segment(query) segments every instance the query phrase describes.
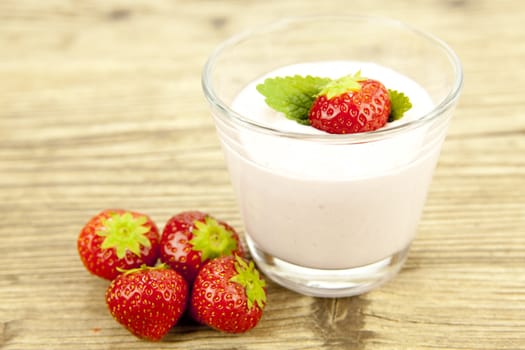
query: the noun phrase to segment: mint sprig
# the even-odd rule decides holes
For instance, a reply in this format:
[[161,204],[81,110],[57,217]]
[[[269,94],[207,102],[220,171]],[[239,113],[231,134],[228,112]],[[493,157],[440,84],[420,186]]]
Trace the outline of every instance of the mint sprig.
[[[328,99],[349,91],[358,91],[360,87],[359,81],[366,80],[359,71],[353,75],[348,75],[337,79],[309,76],[304,76],[296,75],[292,76],[268,78],[262,83],[256,86],[257,91],[263,95],[267,104],[276,111],[281,112],[288,118],[304,125],[310,125],[308,114],[313,103],[317,96],[322,95],[326,95]],[[391,102],[391,111],[388,122],[398,120],[413,106],[407,96],[401,92],[388,89]]]
[[265,102],[276,111],[284,113],[286,117],[299,123],[305,125],[309,125],[308,113],[317,95],[325,85],[329,83],[332,79],[308,76],[307,77],[297,75],[293,76],[268,78],[261,84],[257,85],[256,90],[266,97]]
[[391,103],[391,110],[388,121],[390,122],[398,120],[403,117],[404,113],[408,111],[408,110],[412,108],[412,104],[409,99],[404,93],[393,90],[388,89],[390,99]]

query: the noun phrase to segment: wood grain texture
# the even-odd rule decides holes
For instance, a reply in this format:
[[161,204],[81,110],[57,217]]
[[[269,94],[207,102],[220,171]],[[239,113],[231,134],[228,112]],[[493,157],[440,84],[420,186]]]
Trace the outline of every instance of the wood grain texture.
[[[344,1],[293,1],[136,0],[128,1],[5,0],[0,2],[0,242],[0,347],[7,350],[24,349],[337,349],[381,350],[404,349],[525,349],[525,97],[525,33],[523,26],[525,3],[515,0]],[[210,50],[233,33],[287,15],[366,13],[395,17],[439,35],[456,50],[464,63],[465,87],[438,164],[418,233],[405,268],[393,281],[373,292],[355,298],[321,299],[299,296],[274,284],[269,285],[269,304],[260,325],[243,336],[224,335],[187,321],[172,330],[163,342],[155,344],[137,340],[110,318],[103,296],[108,283],[87,274],[76,255],[76,236],[85,222],[103,207],[124,207],[149,213],[160,226],[175,212],[193,207],[208,211],[238,227],[242,227],[217,138],[200,86],[200,72]]]

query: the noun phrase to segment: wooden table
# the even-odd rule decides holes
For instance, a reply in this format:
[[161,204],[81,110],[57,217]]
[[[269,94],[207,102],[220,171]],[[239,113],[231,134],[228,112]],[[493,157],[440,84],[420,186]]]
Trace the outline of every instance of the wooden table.
[[[7,0],[0,2],[0,268],[0,348],[5,349],[460,349],[525,349],[525,97],[525,3],[517,0],[375,1],[166,1],[65,1]],[[77,233],[88,219],[103,208],[120,207],[147,212],[161,226],[174,213],[188,209],[206,210],[243,230],[217,138],[200,85],[200,74],[204,61],[215,46],[234,33],[286,15],[369,13],[397,18],[439,35],[455,49],[464,63],[465,87],[438,165],[418,234],[405,267],[398,277],[380,289],[358,297],[338,299],[321,299],[301,296],[270,283],[269,303],[261,323],[252,332],[239,336],[226,335],[188,322],[173,329],[161,344],[137,340],[112,319],[105,306],[104,295],[108,282],[89,275],[80,263],[76,249]]]

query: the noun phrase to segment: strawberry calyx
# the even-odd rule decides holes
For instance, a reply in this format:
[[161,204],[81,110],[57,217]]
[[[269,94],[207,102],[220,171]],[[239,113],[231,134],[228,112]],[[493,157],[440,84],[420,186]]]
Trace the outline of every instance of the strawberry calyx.
[[357,91],[361,90],[361,84],[358,82],[367,80],[368,79],[361,76],[361,70],[352,75],[347,75],[337,79],[331,81],[324,86],[316,96],[321,96],[323,95],[327,97],[327,99],[331,99],[334,97],[339,96],[350,91]]
[[237,242],[232,233],[225,227],[209,216],[207,216],[204,222],[197,220],[194,222],[193,237],[189,242],[192,246],[193,250],[201,252],[201,261],[205,261],[209,259],[213,259],[222,256],[231,255],[237,248]]
[[123,269],[119,267],[115,268],[124,275],[134,274],[135,273],[143,271],[160,270],[165,270],[170,268],[167,264],[162,263],[155,266],[149,266],[145,264],[143,264],[139,267],[130,269]]
[[266,293],[264,287],[266,286],[266,282],[261,278],[259,272],[255,267],[253,261],[247,262],[242,258],[235,254],[235,261],[234,266],[237,274],[230,278],[230,281],[242,285],[245,289],[247,300],[248,309],[252,309],[256,304],[262,310],[266,302]]
[[139,257],[141,256],[141,246],[147,247],[151,247],[151,242],[145,234],[150,231],[150,227],[144,226],[148,220],[146,216],[134,216],[129,212],[122,214],[113,213],[109,218],[102,220],[103,228],[96,233],[100,236],[105,237],[104,241],[102,242],[101,249],[107,249],[114,248],[119,259],[123,258],[128,250]]

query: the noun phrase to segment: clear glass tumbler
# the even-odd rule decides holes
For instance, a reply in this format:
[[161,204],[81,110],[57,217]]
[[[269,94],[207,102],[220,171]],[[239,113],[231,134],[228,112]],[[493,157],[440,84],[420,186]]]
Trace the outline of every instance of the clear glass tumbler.
[[[241,213],[247,242],[253,258],[261,270],[272,280],[292,290],[308,295],[324,297],[355,296],[377,287],[397,274],[404,262],[415,235],[433,173],[462,84],[462,70],[458,57],[444,42],[433,36],[395,20],[364,16],[332,17],[288,18],[236,36],[222,44],[212,53],[203,70],[202,82],[205,95],[209,102]],[[260,77],[278,68],[300,63],[339,61],[347,60],[373,63],[392,69],[416,82],[425,90],[432,101],[432,105],[411,121],[371,132],[346,135],[320,134],[286,131],[270,125],[263,125],[246,114],[239,113],[232,108],[232,103],[241,90]]]

